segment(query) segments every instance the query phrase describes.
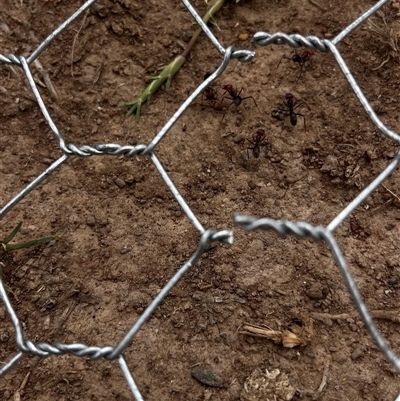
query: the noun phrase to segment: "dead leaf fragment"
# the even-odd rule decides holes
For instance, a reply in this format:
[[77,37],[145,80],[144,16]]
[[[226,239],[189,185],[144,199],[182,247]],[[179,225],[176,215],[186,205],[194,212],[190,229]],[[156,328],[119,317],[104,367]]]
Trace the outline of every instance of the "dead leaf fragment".
[[295,334],[287,330],[286,330],[282,332],[282,344],[284,347],[291,348],[298,346],[305,346],[306,342]]
[[274,343],[279,345],[283,345],[283,347],[292,348],[298,346],[304,346],[308,344],[304,339],[288,330],[281,331],[277,331],[268,329],[258,326],[250,324],[245,324],[240,332],[240,333],[257,337],[266,338],[273,341]]
[[288,401],[292,400],[296,390],[290,383],[288,376],[283,372],[278,369],[270,370],[272,371],[265,370],[265,374],[261,369],[256,368],[246,380],[244,384],[244,387],[240,395],[240,401],[254,401],[265,400]]

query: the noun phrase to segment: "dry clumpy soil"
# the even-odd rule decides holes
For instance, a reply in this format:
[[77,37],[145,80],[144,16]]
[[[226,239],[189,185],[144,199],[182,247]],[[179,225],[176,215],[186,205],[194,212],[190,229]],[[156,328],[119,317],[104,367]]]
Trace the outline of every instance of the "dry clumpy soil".
[[[353,2],[313,0],[243,0],[238,4],[230,3],[219,12],[213,30],[222,44],[257,51],[251,63],[232,62],[214,85],[220,96],[224,85],[233,85],[255,99],[222,110],[198,99],[181,117],[155,151],[180,192],[205,228],[234,229],[234,245],[217,245],[208,251],[173,290],[140,331],[123,354],[145,400],[253,400],[244,389],[258,377],[284,377],[287,398],[312,400],[329,363],[327,385],[319,400],[393,401],[400,390],[399,375],[371,340],[357,313],[327,246],[312,240],[278,236],[270,232],[245,232],[232,225],[233,212],[326,225],[392,160],[399,147],[382,135],[368,119],[330,54],[316,53],[302,67],[285,58],[293,55],[287,46],[255,47],[250,38],[257,31],[297,33],[331,39],[375,2],[368,0]],[[199,234],[184,215],[148,157],[95,156],[87,158],[72,157],[6,215],[0,224],[2,238],[21,220],[25,227],[16,241],[55,233],[63,236],[54,244],[6,255],[3,259],[5,280],[13,292],[9,295],[23,326],[26,338],[34,342],[81,343],[100,346],[117,344],[168,280],[197,249]],[[125,119],[120,103],[136,98],[146,85],[145,76],[154,75],[180,52],[194,30],[192,18],[179,1],[100,0],[38,57],[58,93],[58,101],[42,83],[43,77],[38,65],[31,67],[48,110],[67,142],[78,146],[100,143],[147,144],[222,57],[203,34],[167,94],[163,89],[142,110],[141,120]],[[400,270],[400,202],[400,176],[397,170],[335,233],[370,310],[398,311]],[[20,68],[1,65],[0,70],[0,174],[0,201],[3,206],[61,155],[58,143],[40,112]],[[22,400],[129,400],[133,398],[116,362],[68,356],[26,357],[0,381],[0,400],[12,400],[28,372],[30,376],[20,395]],[[399,132],[399,84],[398,53],[365,24],[340,43],[339,50],[379,117],[390,128]],[[80,6],[81,1],[0,1],[0,54],[29,55],[44,38]],[[312,334],[306,346],[288,349],[267,340],[239,333],[244,322],[277,330],[299,327],[312,322]],[[4,364],[17,353],[14,330],[4,308],[0,306],[0,363]],[[304,103],[296,127],[270,116],[289,92]],[[399,324],[379,318],[377,325],[396,352],[400,352]],[[399,35],[399,2],[391,1],[384,10],[393,38]],[[254,158],[247,141],[259,129],[265,129],[266,139],[259,158]],[[221,386],[202,384],[191,375],[194,366],[202,366]],[[207,9],[203,1],[192,1],[201,14]],[[375,16],[374,23],[382,25],[383,17]],[[329,315],[348,315],[333,320]]]

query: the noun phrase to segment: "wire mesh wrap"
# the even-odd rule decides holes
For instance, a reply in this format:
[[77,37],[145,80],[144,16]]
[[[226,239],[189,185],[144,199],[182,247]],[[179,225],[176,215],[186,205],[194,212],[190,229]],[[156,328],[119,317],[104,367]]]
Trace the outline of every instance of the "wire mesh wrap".
[[[70,344],[61,344],[35,343],[25,339],[21,323],[11,303],[3,284],[0,279],[0,296],[15,329],[15,339],[19,352],[0,369],[0,377],[4,376],[28,354],[43,357],[66,354],[95,359],[105,358],[109,360],[117,360],[134,398],[138,401],[143,398],[124,358],[123,353],[137,333],[172,289],[200,258],[210,244],[215,241],[233,244],[233,233],[228,230],[205,229],[177,189],[154,152],[156,147],[189,106],[211,82],[221,75],[231,60],[236,59],[242,62],[250,61],[256,55],[253,51],[236,49],[230,46],[226,47],[221,44],[204,22],[188,0],[181,0],[222,57],[220,65],[184,102],[149,144],[140,144],[135,146],[110,143],[78,146],[66,143],[63,136],[52,119],[38,90],[29,67],[53,41],[59,35],[82,15],[97,0],[90,0],[85,3],[69,18],[55,30],[26,58],[22,56],[10,54],[0,54],[0,64],[20,66],[24,73],[45,120],[56,138],[62,155],[56,161],[9,201],[0,211],[0,219],[49,176],[70,157],[111,156],[148,156],[185,214],[201,236],[198,246],[189,260],[180,268],[148,306],[121,341],[115,346],[99,347],[76,343]],[[304,222],[296,223],[265,218],[257,219],[253,217],[238,215],[234,217],[235,223],[246,230],[265,229],[273,230],[282,235],[292,234],[301,237],[310,236],[317,240],[322,240],[327,242],[355,304],[370,334],[389,361],[400,371],[400,360],[386,343],[374,324],[357,287],[350,273],[345,259],[332,233],[379,186],[397,167],[400,161],[400,152],[385,169],[344,209],[337,215],[327,227],[316,227]],[[253,41],[256,45],[265,46],[272,44],[281,45],[288,45],[294,48],[304,47],[323,52],[331,52],[358,100],[373,123],[383,135],[400,144],[399,134],[387,128],[379,119],[341,56],[337,46],[343,39],[385,4],[389,0],[381,0],[345,28],[331,41],[313,36],[291,35],[280,32],[274,33],[259,32],[254,35]]]

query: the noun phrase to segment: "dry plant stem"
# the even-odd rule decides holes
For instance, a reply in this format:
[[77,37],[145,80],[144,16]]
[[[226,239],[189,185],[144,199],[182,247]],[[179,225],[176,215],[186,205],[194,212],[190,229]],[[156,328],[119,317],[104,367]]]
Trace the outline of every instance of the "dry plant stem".
[[383,188],[387,191],[394,197],[399,201],[400,201],[400,197],[398,196],[384,185],[382,183]]
[[[45,237],[40,238],[26,242],[14,244],[8,244],[15,236],[20,230],[22,226],[22,222],[20,222],[13,230],[11,233],[2,240],[0,240],[0,257],[7,252],[18,250],[48,243],[54,240],[58,240],[60,238],[57,235]],[[2,264],[0,262],[0,280],[3,280]],[[9,291],[9,286],[5,288]]]
[[312,401],[314,401],[318,400],[324,389],[326,385],[328,380],[329,368],[329,363],[327,363],[324,369],[323,374],[322,380],[320,386],[312,397]]
[[21,385],[17,391],[15,392],[13,397],[13,401],[21,401],[21,394],[23,391],[28,381],[29,377],[31,373],[32,372],[28,372],[23,381]]
[[[188,55],[192,49],[199,36],[203,29],[198,28],[193,35],[190,41],[182,53],[182,54],[177,57],[157,76],[147,77],[153,80],[145,89],[139,98],[122,104],[122,106],[131,107],[125,117],[131,116],[134,112],[136,115],[136,120],[139,120],[140,116],[141,105],[146,101],[149,102],[152,95],[166,82],[166,90],[169,90],[172,78],[179,70],[186,60]],[[224,4],[225,0],[213,0],[209,5],[206,13],[203,18],[204,23],[208,23]]]
[[86,20],[89,10],[87,10],[83,19],[82,23],[73,40],[71,52],[71,60],[70,58],[71,66],[71,76],[75,77],[74,76],[73,66],[74,60],[74,52],[77,39],[81,31],[85,24]]
[[53,98],[53,99],[58,100],[59,98],[58,94],[53,85],[50,77],[47,71],[45,71],[42,65],[37,58],[34,62],[34,64],[37,69],[41,74],[46,86],[50,93]]
[[266,338],[271,339],[274,343],[279,344],[282,342],[282,333],[278,331],[270,330],[258,326],[247,324],[243,326],[241,331],[238,332],[241,334],[245,334],[250,335],[256,337]]
[[[376,310],[370,312],[372,318],[377,319],[384,319],[389,320],[396,323],[400,323],[400,312],[396,310]],[[327,319],[333,320],[337,320],[353,318],[359,315],[355,312],[351,314],[344,313],[342,314],[332,315],[328,313],[311,313],[311,317],[317,320],[323,321]]]

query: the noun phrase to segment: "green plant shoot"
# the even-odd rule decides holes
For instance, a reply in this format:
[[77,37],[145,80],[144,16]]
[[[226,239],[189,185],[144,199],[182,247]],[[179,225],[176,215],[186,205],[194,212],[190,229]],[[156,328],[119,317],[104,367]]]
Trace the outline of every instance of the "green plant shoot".
[[[181,55],[178,56],[157,76],[146,77],[153,81],[148,85],[139,98],[122,104],[121,106],[129,107],[129,111],[127,112],[126,117],[131,116],[134,112],[136,115],[136,120],[140,120],[140,115],[141,107],[144,102],[150,102],[151,96],[166,82],[166,90],[169,90],[173,76],[177,73],[186,60],[187,56],[197,40],[202,30],[200,27],[194,33],[190,41]],[[207,11],[203,18],[204,24],[214,20],[213,19],[214,15],[218,12],[225,2],[225,0],[214,0],[209,3]]]
[[[12,230],[12,232],[2,240],[0,240],[0,258],[7,252],[9,252],[21,249],[28,248],[48,243],[54,240],[58,240],[59,236],[55,235],[44,237],[21,243],[11,244],[10,243],[16,235],[20,230],[22,226],[22,221]],[[3,280],[3,274],[0,265],[0,280]]]

